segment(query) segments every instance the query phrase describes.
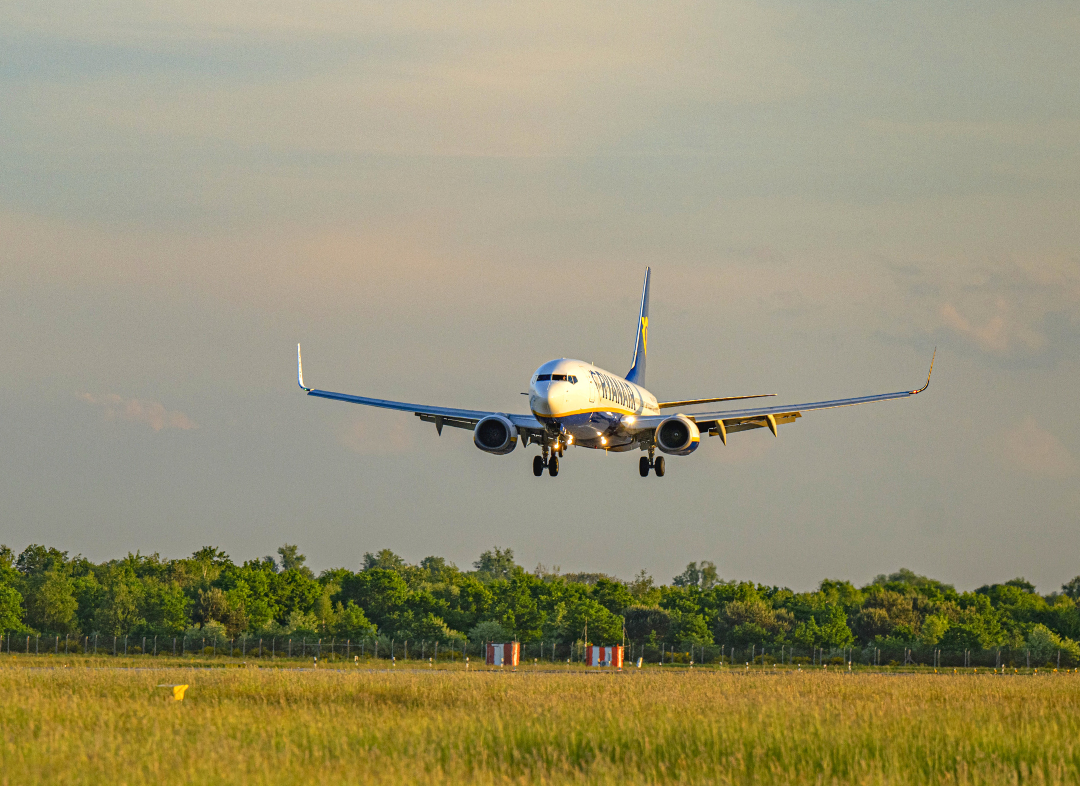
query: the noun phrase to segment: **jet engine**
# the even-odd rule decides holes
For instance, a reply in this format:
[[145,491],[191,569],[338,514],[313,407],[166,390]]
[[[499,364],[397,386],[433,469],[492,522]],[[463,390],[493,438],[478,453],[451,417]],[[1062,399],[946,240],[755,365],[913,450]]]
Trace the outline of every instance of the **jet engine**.
[[679,414],[663,420],[655,430],[655,444],[664,453],[672,455],[688,455],[698,448],[700,440],[700,432],[695,423],[684,415]]
[[516,427],[506,418],[500,415],[492,415],[479,420],[474,430],[474,444],[483,451],[499,455],[503,455],[511,452],[515,449],[518,439],[518,432]]

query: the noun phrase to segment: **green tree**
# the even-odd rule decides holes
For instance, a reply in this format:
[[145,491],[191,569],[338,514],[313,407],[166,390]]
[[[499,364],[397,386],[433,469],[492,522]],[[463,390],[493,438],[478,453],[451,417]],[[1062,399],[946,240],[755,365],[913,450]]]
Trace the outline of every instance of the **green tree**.
[[129,634],[137,626],[145,624],[145,620],[140,613],[143,586],[130,567],[118,567],[110,564],[105,570],[101,582],[104,593],[94,617],[96,631],[116,636]]
[[629,592],[638,605],[647,606],[652,606],[659,602],[660,595],[659,590],[655,587],[653,578],[642,568],[628,586]]
[[925,646],[933,646],[939,643],[948,630],[950,624],[947,617],[940,615],[928,615],[923,619],[922,623],[920,639]]
[[340,601],[336,604],[331,628],[331,632],[340,638],[359,640],[374,636],[377,632],[375,626],[369,621],[360,607],[350,600],[345,606]]
[[328,588],[324,588],[323,592],[320,594],[315,603],[313,611],[315,617],[319,620],[322,630],[327,630],[333,621],[333,605],[330,599],[330,593]]
[[306,557],[298,552],[298,546],[290,544],[285,544],[277,549],[280,559],[280,563],[282,571],[296,571],[308,578],[314,578],[314,574],[311,569],[305,566]]
[[25,596],[26,620],[33,629],[43,633],[70,633],[77,632],[74,623],[78,603],[74,596],[74,583],[63,567],[51,566],[41,572],[36,572],[27,577],[25,581],[26,592]]
[[49,548],[35,544],[31,544],[19,555],[15,563],[15,567],[20,574],[27,576],[43,573],[50,570],[65,569],[67,562],[67,552],[61,552],[54,548]]
[[399,574],[391,570],[373,568],[354,575],[343,582],[338,598],[345,602],[351,600],[364,611],[368,618],[376,624],[380,630],[392,623],[392,616],[405,610],[405,604],[409,596],[408,585]]
[[474,568],[479,577],[485,580],[490,581],[501,579],[507,580],[523,569],[515,563],[513,550],[509,548],[501,549],[497,546],[492,550],[488,550],[482,553],[479,558],[474,564]]
[[368,552],[363,555],[363,565],[362,570],[366,571],[373,570],[384,570],[400,572],[407,566],[403,558],[388,549],[383,549],[374,554]]
[[613,614],[600,604],[590,598],[581,598],[575,603],[568,606],[560,638],[565,642],[581,640],[585,634],[586,623],[588,628],[588,643],[600,645],[621,644],[623,639],[622,618]]
[[499,643],[509,642],[513,640],[513,634],[511,633],[498,622],[494,620],[488,620],[479,623],[472,628],[468,634],[468,638],[473,641],[487,641]]
[[592,598],[616,615],[621,614],[624,609],[634,604],[634,598],[627,587],[621,582],[612,580],[606,577],[598,579],[591,593]]
[[153,634],[157,633],[175,635],[183,632],[189,624],[188,611],[191,602],[177,583],[171,582],[167,584],[159,581],[149,581],[143,590],[141,615],[146,620],[147,632]]
[[1061,587],[1065,595],[1075,601],[1080,599],[1080,576],[1076,576]]
[[669,643],[676,646],[705,645],[713,643],[713,638],[704,617],[699,614],[676,611],[671,612],[671,625],[668,637]]
[[632,641],[638,643],[667,641],[671,626],[671,614],[667,610],[654,607],[632,606],[624,610],[625,625],[628,638]]
[[23,597],[16,586],[20,583],[20,575],[14,566],[15,558],[12,550],[5,545],[0,545],[0,632],[6,631],[21,632],[26,629],[23,623],[24,614]]
[[1056,658],[1060,651],[1063,665],[1074,665],[1080,661],[1080,645],[1069,639],[1060,637],[1044,625],[1036,624],[1028,635],[1026,643],[1034,663],[1052,665],[1056,665]]
[[673,586],[682,587],[698,586],[701,578],[701,571],[699,570],[696,562],[690,562],[682,573],[672,579]]
[[22,595],[12,586],[5,584],[0,584],[0,632],[8,631],[21,632],[27,629],[23,623],[24,612]]

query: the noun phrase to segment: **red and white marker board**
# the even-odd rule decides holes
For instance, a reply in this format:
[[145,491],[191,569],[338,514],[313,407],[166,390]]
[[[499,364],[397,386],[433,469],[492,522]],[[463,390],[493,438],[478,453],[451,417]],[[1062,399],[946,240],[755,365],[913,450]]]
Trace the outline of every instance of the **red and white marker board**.
[[597,646],[590,646],[586,648],[586,657],[585,666],[610,667],[620,669],[623,667],[623,646],[611,646],[607,647]]
[[520,645],[517,641],[510,643],[488,643],[486,657],[486,665],[493,666],[508,666],[515,667],[519,664],[520,649]]

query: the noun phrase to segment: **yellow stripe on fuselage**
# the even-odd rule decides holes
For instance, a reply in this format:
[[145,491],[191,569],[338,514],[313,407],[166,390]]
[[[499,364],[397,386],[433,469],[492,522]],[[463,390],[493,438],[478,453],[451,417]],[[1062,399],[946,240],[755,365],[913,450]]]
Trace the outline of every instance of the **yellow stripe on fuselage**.
[[[640,414],[630,410],[614,407],[607,407],[605,408],[595,408],[576,410],[551,414],[543,414],[533,411],[533,415],[538,418],[555,418],[568,417],[583,414],[592,414],[609,413],[634,416]],[[644,410],[641,414],[646,416],[660,413],[650,413]]]

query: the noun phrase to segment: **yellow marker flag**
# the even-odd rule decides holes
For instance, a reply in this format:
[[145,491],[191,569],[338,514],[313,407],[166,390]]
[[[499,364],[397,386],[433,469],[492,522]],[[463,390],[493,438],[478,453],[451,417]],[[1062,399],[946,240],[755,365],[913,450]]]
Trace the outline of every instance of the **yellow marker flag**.
[[172,690],[172,696],[175,701],[182,701],[184,697],[185,692],[189,685],[185,684],[160,684],[156,687],[171,688]]

